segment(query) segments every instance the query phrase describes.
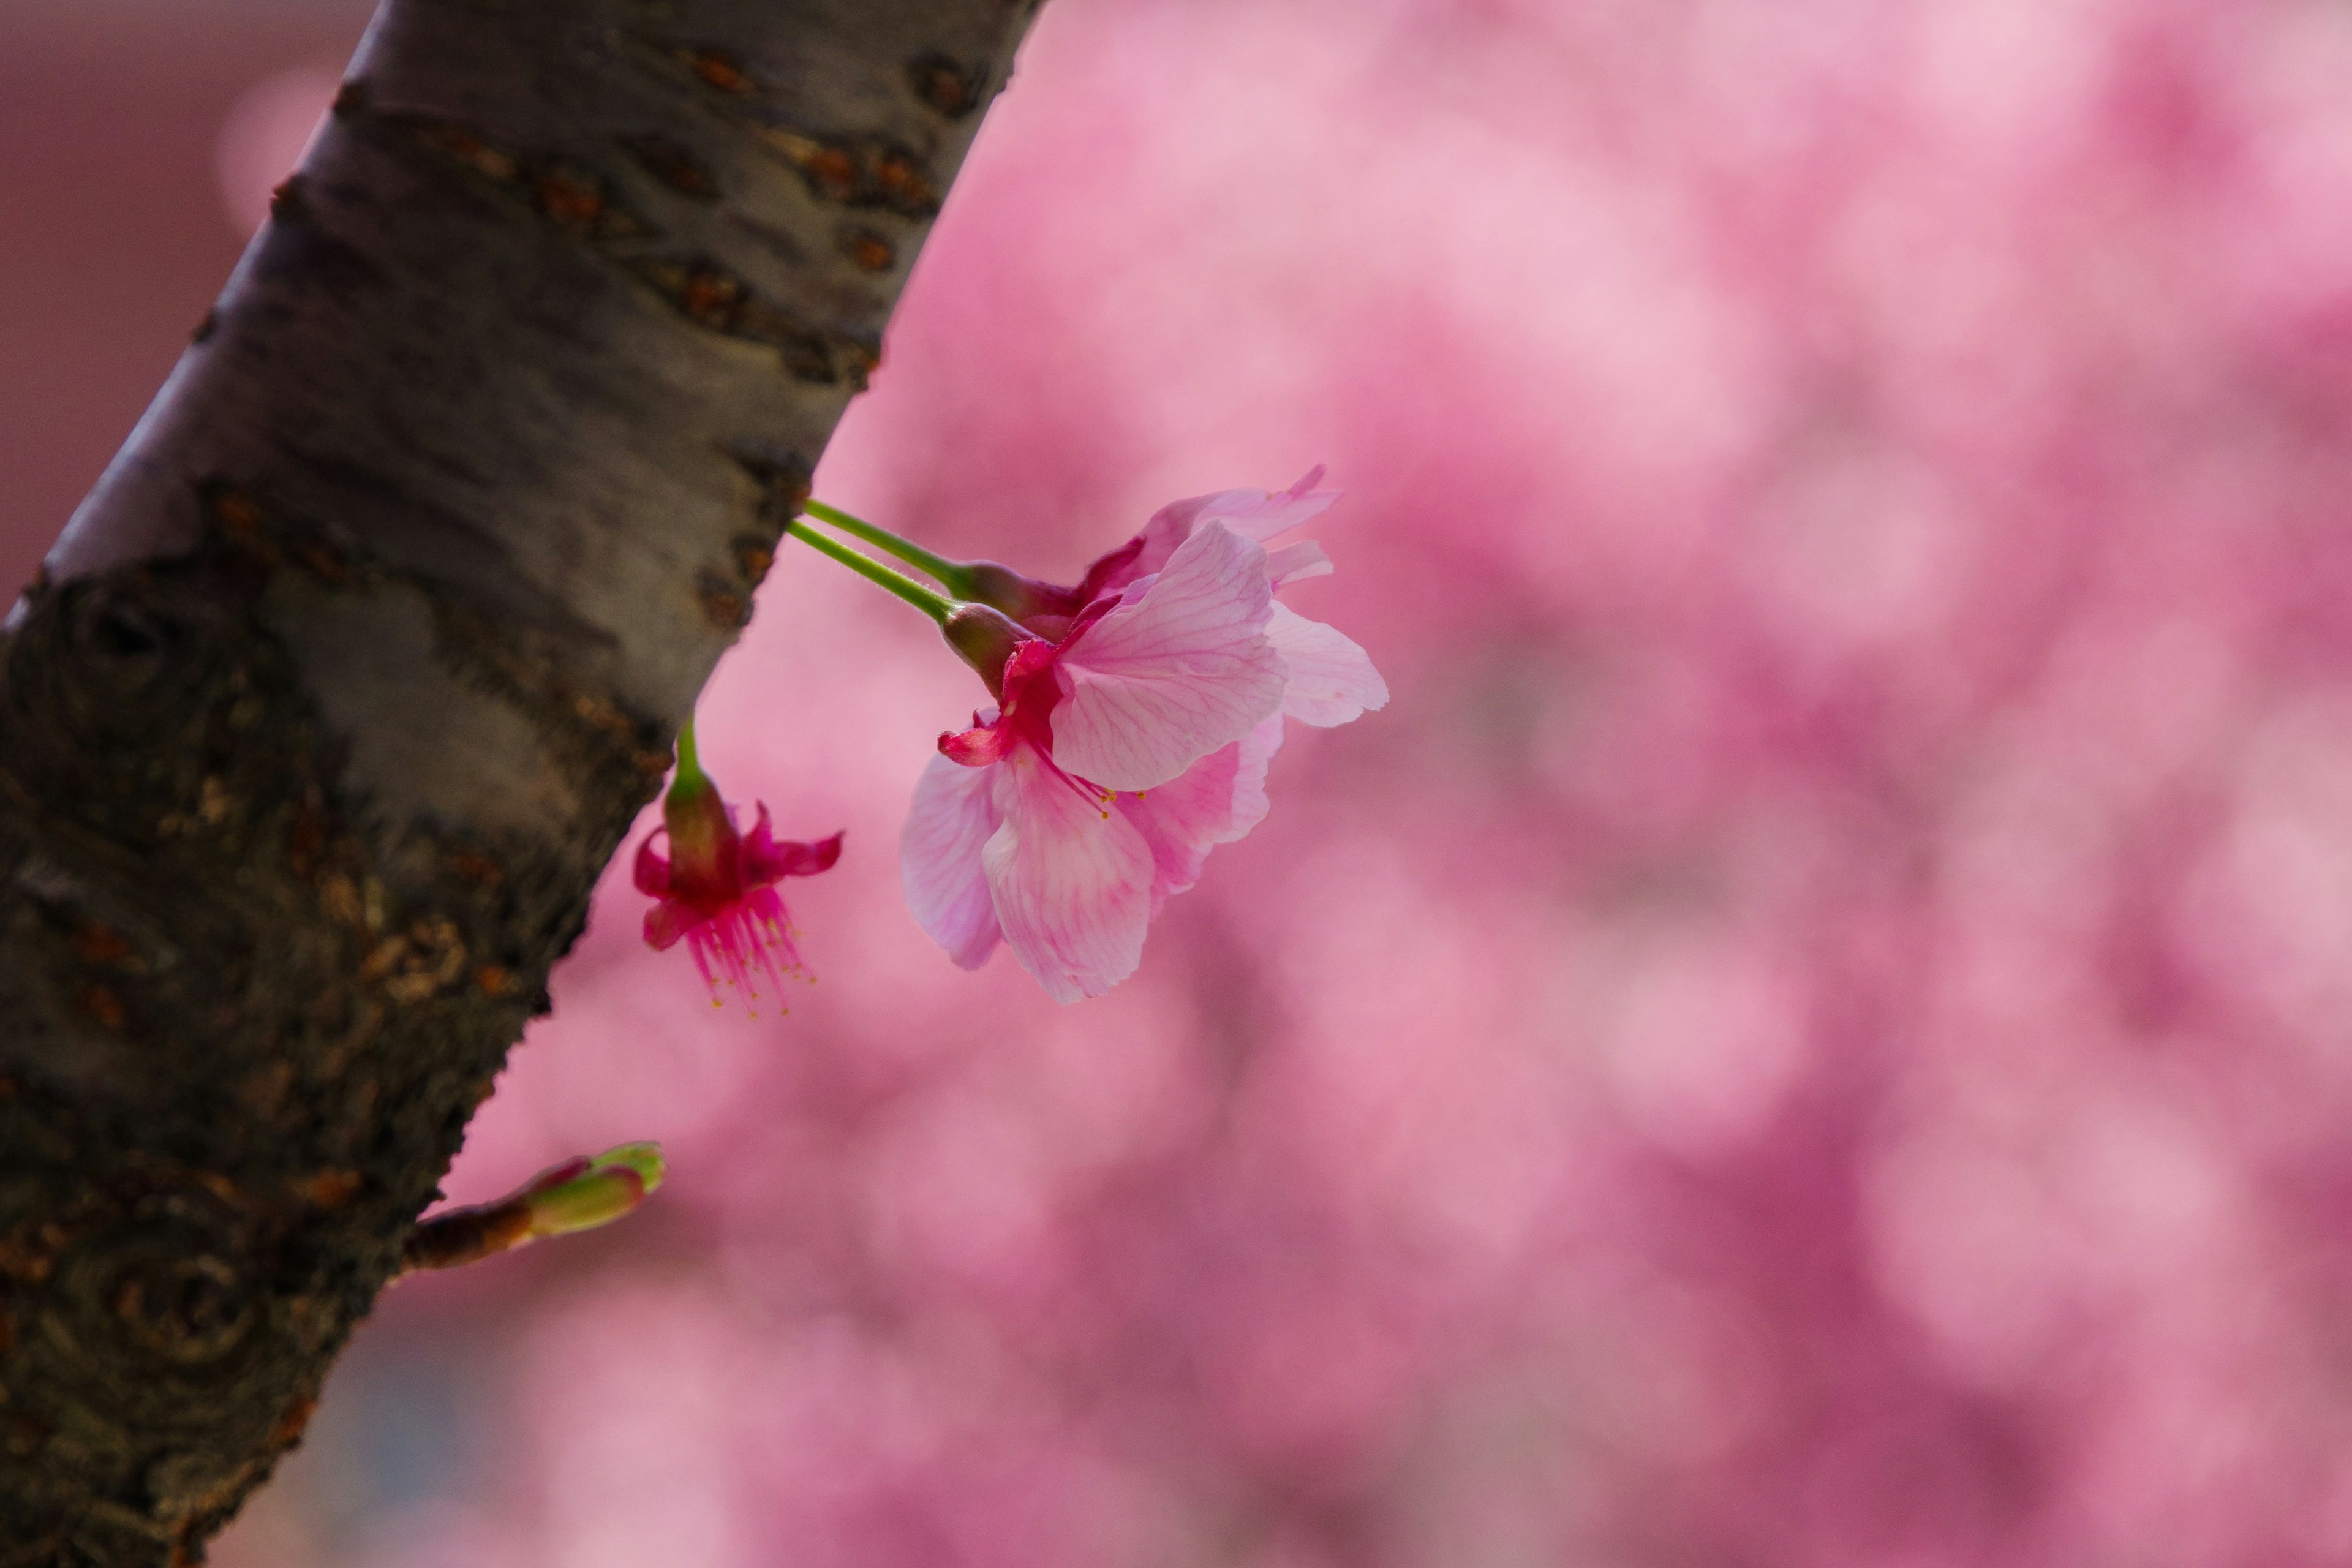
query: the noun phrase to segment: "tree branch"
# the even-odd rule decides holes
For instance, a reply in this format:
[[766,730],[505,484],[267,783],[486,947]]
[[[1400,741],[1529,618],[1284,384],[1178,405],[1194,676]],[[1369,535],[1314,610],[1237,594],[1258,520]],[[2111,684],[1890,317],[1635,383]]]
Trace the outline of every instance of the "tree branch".
[[187,1563],[299,1434],[332,1357],[393,1270],[477,1106],[584,921],[590,888],[666,767],[671,738],[748,606],[834,424],[876,360],[887,311],[1034,9],[1031,0],[388,0],[323,134],[147,416],[72,522],[0,637],[0,1565]]

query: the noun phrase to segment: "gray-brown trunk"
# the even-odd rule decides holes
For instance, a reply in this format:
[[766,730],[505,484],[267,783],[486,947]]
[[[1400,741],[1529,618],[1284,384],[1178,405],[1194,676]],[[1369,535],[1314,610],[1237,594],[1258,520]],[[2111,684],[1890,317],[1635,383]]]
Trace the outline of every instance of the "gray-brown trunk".
[[381,1287],[556,962],[581,931],[592,884],[667,767],[673,733],[733,637],[824,444],[874,360],[897,292],[1034,9],[1031,0],[388,0],[323,134],[150,413],[76,517],[0,642],[0,1565],[188,1562],[299,1434],[331,1358]]

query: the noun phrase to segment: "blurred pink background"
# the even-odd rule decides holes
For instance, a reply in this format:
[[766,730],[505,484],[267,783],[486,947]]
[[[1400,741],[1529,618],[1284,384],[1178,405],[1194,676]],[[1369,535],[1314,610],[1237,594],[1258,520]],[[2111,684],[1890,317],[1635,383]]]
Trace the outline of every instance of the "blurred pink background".
[[[897,821],[933,739],[979,697],[919,616],[792,550],[702,709],[711,771],[796,837],[848,828],[844,865],[789,890],[816,984],[782,1017],[712,1012],[685,956],[639,946],[640,900],[617,876],[448,1185],[482,1198],[569,1153],[657,1137],[674,1180],[625,1224],[394,1289],[341,1367],[307,1445],[218,1548],[231,1568],[614,1568],[646,1563],[881,1568],[1540,1568],[1549,1565],[2307,1565],[2352,1562],[2352,10],[2326,0],[1053,0],[924,257],[877,380],[824,462],[818,493],[938,545],[1066,578],[1175,495],[1289,481],[1318,459],[1350,494],[1317,531],[1340,567],[1293,598],[1366,644],[1396,689],[1390,710],[1335,732],[1291,730],[1269,818],[1157,923],[1139,974],[1105,1001],[1056,1008],[1008,959],[961,974],[915,930],[896,892]],[[163,376],[364,20],[350,4],[107,0],[0,13],[0,456],[15,491],[0,564],[20,580]]]

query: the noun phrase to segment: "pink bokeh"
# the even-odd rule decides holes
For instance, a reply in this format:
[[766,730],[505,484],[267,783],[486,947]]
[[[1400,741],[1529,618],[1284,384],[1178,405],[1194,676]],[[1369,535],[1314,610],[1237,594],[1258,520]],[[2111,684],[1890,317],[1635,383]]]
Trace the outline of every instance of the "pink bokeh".
[[713,1012],[683,955],[646,952],[624,867],[469,1142],[450,1195],[487,1197],[563,1155],[658,1137],[674,1178],[626,1223],[394,1290],[339,1373],[309,1444],[218,1551],[234,1568],[806,1564],[808,1568],[1513,1568],[1549,1564],[2284,1565],[2352,1554],[2352,13],[2325,0],[1054,0],[926,252],[877,377],[820,470],[820,495],[935,545],[1066,581],[1172,496],[1287,480],[1319,459],[1349,494],[1316,529],[1339,567],[1294,597],[1370,647],[1396,700],[1345,730],[1290,731],[1267,819],[1155,924],[1139,973],[1104,1000],[1057,1008],[1005,957],[967,976],[929,946],[899,903],[893,847],[917,772],[980,693],[919,616],[789,546],[701,710],[706,764],[792,838],[849,830],[841,867],[793,890],[809,985],[783,1018]]

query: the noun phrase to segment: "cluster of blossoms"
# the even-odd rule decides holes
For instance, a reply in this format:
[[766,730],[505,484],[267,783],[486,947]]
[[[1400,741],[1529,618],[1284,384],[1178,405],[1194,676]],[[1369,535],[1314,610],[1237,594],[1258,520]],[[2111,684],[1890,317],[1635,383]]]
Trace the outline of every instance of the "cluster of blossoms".
[[[1147,929],[1168,898],[1195,885],[1211,848],[1245,836],[1266,813],[1265,776],[1287,718],[1323,727],[1347,722],[1386,703],[1387,688],[1358,644],[1279,603],[1278,589],[1333,569],[1317,543],[1277,540],[1329,508],[1339,492],[1315,489],[1319,468],[1283,492],[1239,489],[1172,502],[1071,587],[1041,583],[992,563],[950,562],[848,514],[812,501],[808,515],[886,551],[939,583],[927,588],[798,520],[788,531],[929,613],[995,699],[962,731],[946,732],[919,784],[900,843],[902,886],[915,919],[960,966],[979,967],[1002,942],[1056,1001],[1099,995],[1138,968]],[[773,881],[831,866],[840,843],[772,845],[763,807],[754,834],[735,839],[730,813],[692,762],[689,737],[665,815],[674,858],[666,865],[640,850],[638,885],[662,900],[647,920],[646,939],[660,947],[687,935],[705,970],[715,952],[730,982],[746,980],[746,954],[795,967]]]

